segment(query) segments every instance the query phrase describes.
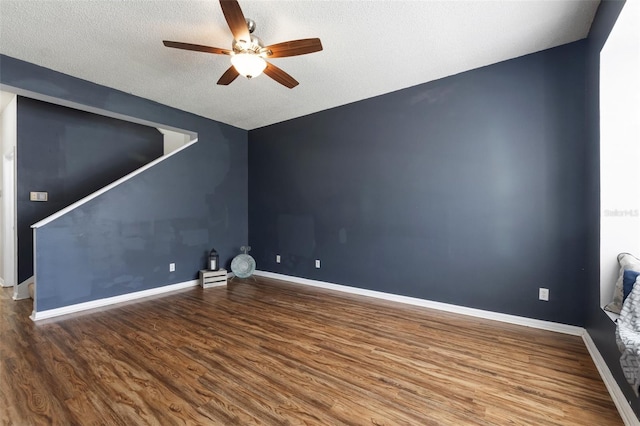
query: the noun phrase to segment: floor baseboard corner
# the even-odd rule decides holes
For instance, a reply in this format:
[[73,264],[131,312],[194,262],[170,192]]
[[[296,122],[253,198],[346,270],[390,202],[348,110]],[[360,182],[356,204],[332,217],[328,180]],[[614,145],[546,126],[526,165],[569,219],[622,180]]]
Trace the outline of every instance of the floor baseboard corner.
[[623,421],[626,426],[640,426],[638,419],[630,405],[590,336],[584,328],[575,326],[499,313],[410,297],[403,296],[342,285],[264,271],[255,271],[255,275],[259,276],[338,291],[398,302],[472,316],[514,324],[527,326],[572,335],[581,336],[596,367]]
[[598,371],[622,419],[626,426],[640,426],[640,422],[631,407],[630,403],[626,398],[624,394],[611,372],[609,368],[586,329],[582,336],[583,340]]
[[508,314],[490,311],[413,297],[365,289],[293,276],[286,275],[265,271],[255,271],[255,275],[280,280],[337,291],[397,302],[433,309],[470,316],[513,324],[520,325],[577,336],[582,336],[585,331],[582,327]]

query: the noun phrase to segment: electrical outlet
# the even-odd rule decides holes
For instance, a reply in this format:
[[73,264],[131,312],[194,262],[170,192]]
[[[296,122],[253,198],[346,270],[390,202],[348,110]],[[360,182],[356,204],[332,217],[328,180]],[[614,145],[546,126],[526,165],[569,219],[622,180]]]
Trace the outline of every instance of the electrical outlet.
[[539,288],[539,300],[544,301],[548,301],[549,299],[549,289],[545,288]]
[[318,268],[319,270],[320,266],[320,260],[316,259],[315,262],[315,268]]
[[276,263],[281,263],[281,257],[278,253],[276,256]]
[[169,270],[170,272],[174,272],[175,270],[175,263],[170,263],[169,266]]

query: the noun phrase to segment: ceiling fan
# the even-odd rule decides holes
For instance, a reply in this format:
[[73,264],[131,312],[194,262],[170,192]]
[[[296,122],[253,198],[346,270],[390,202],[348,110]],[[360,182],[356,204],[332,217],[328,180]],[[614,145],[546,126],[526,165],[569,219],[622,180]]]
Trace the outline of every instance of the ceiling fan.
[[231,50],[201,45],[171,41],[163,41],[165,46],[173,48],[217,54],[230,55],[232,64],[218,80],[217,85],[228,85],[240,75],[250,79],[258,76],[263,72],[277,82],[289,88],[293,88],[300,83],[283,70],[265,60],[269,58],[277,58],[295,56],[321,51],[322,46],[319,38],[312,38],[295,40],[264,46],[261,40],[252,34],[255,28],[255,21],[245,18],[237,0],[220,0],[222,11],[234,38]]

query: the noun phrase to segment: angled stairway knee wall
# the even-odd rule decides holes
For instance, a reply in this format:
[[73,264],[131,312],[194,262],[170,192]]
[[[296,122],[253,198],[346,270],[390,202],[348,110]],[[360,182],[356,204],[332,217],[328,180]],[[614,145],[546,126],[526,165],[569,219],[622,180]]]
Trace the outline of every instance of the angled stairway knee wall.
[[[206,264],[205,258],[213,246],[219,252],[222,265],[227,266],[240,245],[247,242],[247,131],[175,109],[2,55],[0,63],[0,87],[31,92],[72,102],[176,129],[188,129],[198,134],[198,142],[182,150],[77,208],[38,228],[36,232],[35,266],[36,282],[36,310],[47,310],[192,280]],[[175,271],[169,272],[169,263],[176,263]]]
[[[18,283],[33,275],[33,243],[31,225],[109,184],[163,155],[163,135],[155,128],[19,96],[18,103],[17,205],[18,255]],[[43,191],[48,193],[48,202],[30,202],[30,191]]]

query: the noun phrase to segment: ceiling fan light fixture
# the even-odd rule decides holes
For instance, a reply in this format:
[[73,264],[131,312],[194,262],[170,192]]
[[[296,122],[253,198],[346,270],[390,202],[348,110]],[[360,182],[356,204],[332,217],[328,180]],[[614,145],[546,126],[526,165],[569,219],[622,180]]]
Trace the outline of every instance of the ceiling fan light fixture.
[[219,0],[222,11],[233,37],[231,50],[196,44],[164,40],[164,45],[171,48],[224,55],[230,55],[231,65],[222,75],[217,82],[218,85],[226,86],[233,82],[237,77],[241,75],[248,79],[256,77],[265,71],[266,75],[278,83],[290,89],[296,87],[299,83],[290,75],[271,63],[267,63],[265,58],[278,58],[304,55],[323,50],[322,45],[319,38],[312,38],[292,40],[265,46],[261,40],[252,34],[255,27],[255,21],[246,19],[237,0]]
[[263,72],[267,65],[266,61],[262,57],[257,54],[251,53],[237,53],[231,56],[231,63],[239,74],[249,79],[259,76]]

